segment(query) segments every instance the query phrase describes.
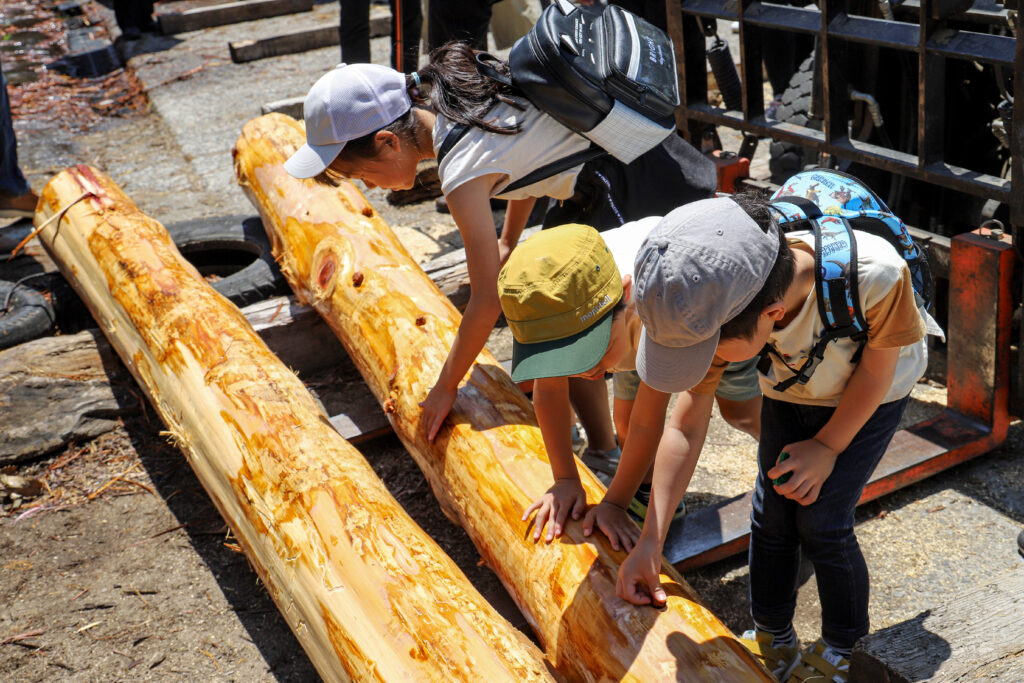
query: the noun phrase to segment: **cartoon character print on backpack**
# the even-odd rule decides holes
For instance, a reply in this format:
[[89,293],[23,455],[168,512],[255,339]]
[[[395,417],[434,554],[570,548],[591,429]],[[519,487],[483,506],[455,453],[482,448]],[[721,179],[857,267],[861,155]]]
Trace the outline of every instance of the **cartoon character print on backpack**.
[[[904,223],[890,212],[878,196],[856,178],[829,169],[816,169],[799,173],[787,180],[771,198],[777,221],[785,231],[808,229],[814,233],[816,262],[815,287],[819,312],[825,325],[813,347],[793,376],[778,383],[774,390],[784,391],[796,383],[806,384],[823,357],[825,348],[832,340],[848,337],[863,344],[867,337],[867,325],[858,302],[856,239],[854,229],[885,238],[906,261],[918,305],[926,311],[932,302],[933,286],[927,256],[913,241]],[[771,350],[766,347],[763,362]]]

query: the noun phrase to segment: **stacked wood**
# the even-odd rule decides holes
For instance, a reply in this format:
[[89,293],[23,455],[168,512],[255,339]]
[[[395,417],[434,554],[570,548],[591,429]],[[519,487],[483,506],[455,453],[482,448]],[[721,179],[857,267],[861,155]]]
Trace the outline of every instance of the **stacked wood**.
[[[301,124],[281,114],[269,114],[247,123],[234,149],[237,178],[262,216],[278,262],[297,295],[318,310],[341,340],[400,437],[425,474],[446,513],[461,524],[516,601],[559,671],[572,681],[764,681],[772,679],[667,562],[662,576],[669,598],[666,610],[633,607],[615,596],[617,569],[625,554],[613,551],[603,537],[584,538],[580,523],[570,523],[563,538],[550,544],[534,543],[529,528],[520,519],[523,510],[551,485],[551,471],[531,405],[489,354],[482,352],[462,385],[453,410],[434,443],[428,442],[420,423],[420,405],[438,375],[459,324],[460,315],[404,249],[394,234],[355,187],[346,182],[336,188],[290,177],[282,164],[305,140]],[[583,474],[588,500],[594,503],[604,490],[594,476]]]
[[110,179],[95,169],[79,165],[57,175],[45,188],[35,220],[45,227],[40,237],[164,421],[321,675],[327,680],[394,681],[551,681],[546,662],[535,646],[497,614],[441,549],[410,519],[385,488],[360,454],[339,436],[297,377],[267,349],[238,309],[211,288],[177,250],[160,224],[141,213]]

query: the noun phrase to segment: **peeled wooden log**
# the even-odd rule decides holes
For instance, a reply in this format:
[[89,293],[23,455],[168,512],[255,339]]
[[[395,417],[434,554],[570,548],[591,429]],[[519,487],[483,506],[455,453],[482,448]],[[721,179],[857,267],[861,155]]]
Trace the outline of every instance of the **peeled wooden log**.
[[497,614],[441,549],[409,518],[358,452],[337,434],[299,379],[269,351],[237,309],[207,285],[175,248],[163,227],[143,214],[102,172],[80,165],[55,176],[45,188],[35,221],[40,225],[73,205],[44,229],[40,237],[167,425],[320,674],[327,680],[392,681],[551,681],[546,661],[534,645]]
[[[636,608],[614,594],[618,566],[625,554],[613,551],[603,536],[584,538],[580,523],[570,523],[563,538],[550,544],[534,543],[527,525],[520,520],[521,512],[551,485],[551,470],[530,403],[490,355],[483,351],[461,387],[454,408],[434,443],[428,442],[421,427],[419,402],[425,397],[440,370],[459,323],[458,312],[406,252],[394,234],[355,187],[346,181],[338,189],[289,177],[282,164],[305,139],[300,123],[280,114],[269,114],[246,124],[234,150],[236,176],[262,216],[278,262],[298,297],[317,309],[335,331],[389,417],[396,432],[420,466],[447,514],[461,524],[518,604],[559,671],[572,681],[764,681],[773,679],[699,599],[678,573],[664,562],[662,578],[669,596],[667,609]],[[589,502],[597,501],[603,489],[595,477],[585,473],[583,480]]]

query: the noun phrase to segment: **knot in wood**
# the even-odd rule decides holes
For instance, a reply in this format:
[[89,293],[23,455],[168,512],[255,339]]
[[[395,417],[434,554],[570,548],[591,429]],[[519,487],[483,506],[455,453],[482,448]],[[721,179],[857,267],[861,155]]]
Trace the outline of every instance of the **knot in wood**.
[[358,287],[362,284],[364,277],[360,271],[355,271],[352,276],[352,283],[354,287]]
[[417,326],[421,326],[425,325],[426,321],[426,319],[424,315],[419,315],[415,320],[415,325]]

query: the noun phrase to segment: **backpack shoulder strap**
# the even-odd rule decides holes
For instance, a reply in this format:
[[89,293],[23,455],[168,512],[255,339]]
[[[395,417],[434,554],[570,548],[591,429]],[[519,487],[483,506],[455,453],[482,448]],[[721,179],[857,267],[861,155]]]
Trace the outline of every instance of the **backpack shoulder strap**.
[[855,238],[849,222],[842,218],[829,216],[825,221],[810,220],[815,235],[815,284],[817,308],[824,328],[804,363],[795,375],[777,383],[773,390],[783,392],[797,383],[806,384],[823,359],[825,349],[829,343],[840,338],[848,337],[861,344],[850,362],[857,362],[867,338],[867,326],[860,308],[857,275],[857,250]]
[[553,161],[538,168],[502,189],[501,193],[514,191],[551,177],[594,159],[608,155],[607,151],[592,142],[589,147],[566,157]]
[[807,219],[813,219],[823,216],[822,212],[816,203],[804,197],[792,195],[774,197],[772,202],[783,202],[791,204],[803,210],[804,214]]
[[[502,189],[502,193],[517,190],[553,176],[592,160],[607,155],[607,151],[597,145],[592,143],[589,147],[563,158],[553,161],[538,168]],[[466,124],[456,124],[446,135],[437,153],[437,161],[439,166],[455,145],[464,137],[471,127]]]
[[437,153],[437,162],[439,166],[451,150],[466,134],[469,130],[471,126],[463,123],[459,123],[454,125],[450,131],[446,135]]

